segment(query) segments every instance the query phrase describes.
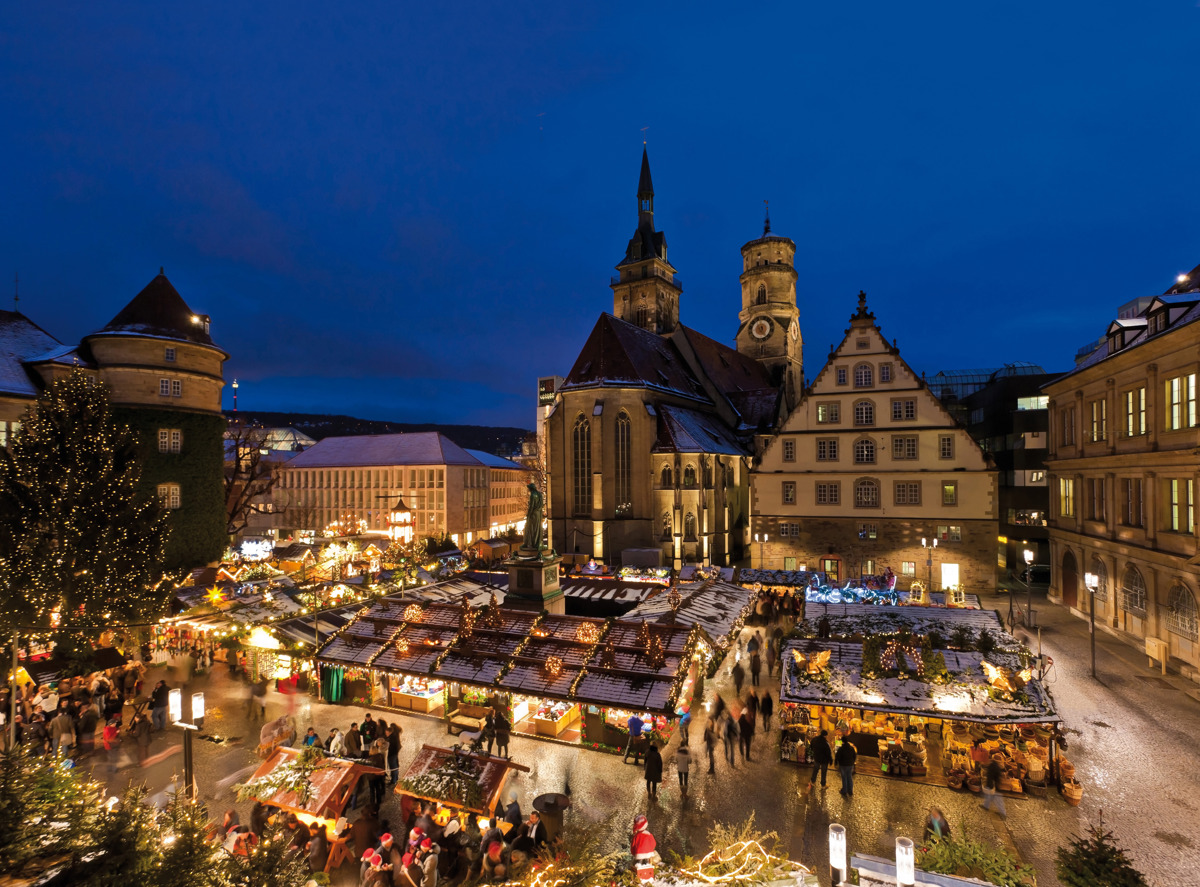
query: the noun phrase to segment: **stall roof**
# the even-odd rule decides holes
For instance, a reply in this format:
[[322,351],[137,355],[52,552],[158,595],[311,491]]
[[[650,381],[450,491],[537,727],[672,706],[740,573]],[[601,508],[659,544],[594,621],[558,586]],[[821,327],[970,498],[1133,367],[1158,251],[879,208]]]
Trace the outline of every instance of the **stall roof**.
[[439,769],[453,759],[455,752],[450,749],[423,745],[402,777],[396,792],[407,795],[437,801],[446,806],[469,810],[476,813],[491,815],[509,770],[529,772],[527,768],[506,759],[483,755],[466,755],[480,767],[476,780],[485,803],[483,808],[465,808],[451,800],[424,795],[416,795],[404,789],[404,785],[429,772]]
[[[286,811],[335,820],[342,815],[358,781],[363,775],[378,775],[385,772],[381,769],[336,758],[328,758],[323,766],[313,772],[309,778],[311,793],[305,804],[300,805],[298,796],[289,791],[281,791],[270,798],[262,798],[263,803]],[[252,779],[260,778],[270,773],[281,765],[295,760],[299,755],[299,751],[288,747],[278,747],[256,770]]]
[[678,586],[682,601],[673,617],[669,597],[669,590],[664,588],[656,595],[640,604],[627,614],[626,618],[647,620],[660,623],[672,623],[689,626],[698,624],[712,643],[725,647],[731,634],[744,620],[754,595],[748,588],[722,580],[707,580]]
[[848,637],[852,635],[892,632],[906,626],[913,634],[924,635],[936,630],[942,637],[947,637],[956,627],[963,626],[976,633],[985,627],[995,637],[1000,647],[1015,650],[1021,645],[1004,630],[1003,624],[995,611],[972,608],[952,608],[910,605],[885,607],[872,604],[814,604],[807,607],[808,620],[829,619],[831,637]]
[[[958,673],[950,684],[936,684],[908,678],[862,678],[862,643],[810,639],[790,641],[784,647],[782,659],[780,702],[832,706],[988,723],[1044,723],[1058,721],[1049,693],[1039,680],[1033,679],[1024,686],[1026,700],[1006,701],[992,697],[980,663],[985,657],[979,653],[942,650],[949,671]],[[809,654],[831,650],[827,677],[809,678],[798,666],[794,653]],[[991,663],[1019,670],[1021,665],[1014,653],[992,653],[986,657]]]
[[[653,583],[626,581],[610,578],[569,576],[562,579],[561,588],[565,596],[571,599],[586,601],[599,601],[631,606],[635,606],[664,588],[661,584]],[[493,587],[507,591],[508,586],[508,574],[477,572],[468,573],[469,580],[489,583]]]

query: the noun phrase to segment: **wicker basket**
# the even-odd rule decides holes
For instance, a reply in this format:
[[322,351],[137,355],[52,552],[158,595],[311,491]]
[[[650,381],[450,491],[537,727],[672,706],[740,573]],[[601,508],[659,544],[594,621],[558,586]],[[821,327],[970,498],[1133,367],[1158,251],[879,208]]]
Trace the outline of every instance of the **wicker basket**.
[[965,784],[968,789],[972,792],[979,793],[982,789],[982,781],[980,776],[972,774],[967,777]]
[[1075,773],[1075,765],[1066,758],[1061,758],[1058,765],[1060,776],[1065,780],[1074,778]]
[[1072,778],[1063,782],[1061,790],[1063,796],[1067,803],[1072,806],[1079,806],[1082,798],[1083,789],[1080,783],[1076,780]]
[[1044,782],[1035,782],[1025,778],[1022,783],[1024,792],[1033,797],[1045,797],[1046,793],[1046,786]]

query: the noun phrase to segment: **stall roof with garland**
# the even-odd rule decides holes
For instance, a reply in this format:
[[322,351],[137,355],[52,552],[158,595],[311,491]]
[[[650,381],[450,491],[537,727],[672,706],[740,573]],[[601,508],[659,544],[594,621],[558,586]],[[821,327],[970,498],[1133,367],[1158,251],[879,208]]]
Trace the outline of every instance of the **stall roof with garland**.
[[668,588],[663,590],[628,613],[626,618],[647,620],[659,623],[689,626],[698,625],[713,643],[722,648],[728,647],[730,636],[742,627],[749,612],[754,593],[745,587],[721,580],[707,580],[678,586],[681,601],[677,611],[673,612]]
[[995,611],[976,608],[950,608],[909,605],[893,607],[870,604],[810,604],[806,610],[807,619],[813,623],[824,617],[829,621],[831,638],[893,632],[906,628],[914,634],[925,635],[934,630],[944,638],[961,625],[976,633],[985,628],[995,637],[998,648],[1017,650],[1021,645],[1003,629],[1003,624]]
[[361,609],[350,623],[322,645],[316,657],[321,663],[351,667],[367,667],[390,673],[449,681],[562,700],[670,713],[676,703],[700,629],[623,619],[609,621],[569,616],[547,615],[499,607],[499,596],[486,606],[475,608],[443,603],[407,603],[380,599]]

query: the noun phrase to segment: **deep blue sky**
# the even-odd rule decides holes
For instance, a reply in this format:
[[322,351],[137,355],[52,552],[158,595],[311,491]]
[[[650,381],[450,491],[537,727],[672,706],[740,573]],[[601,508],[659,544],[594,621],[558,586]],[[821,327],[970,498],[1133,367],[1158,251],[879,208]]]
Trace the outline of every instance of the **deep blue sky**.
[[225,378],[239,378],[241,408],[341,412],[364,417],[532,425],[536,376],[567,372],[598,314],[613,307],[607,279],[634,228],[642,126],[649,140],[659,222],[683,282],[683,322],[732,344],[739,302],[740,245],[761,233],[762,199],[770,198],[774,231],[795,239],[807,374],[815,375],[864,288],[885,332],[917,370],[990,366],[1022,359],[1065,370],[1079,345],[1100,335],[1122,301],[1159,292],[1200,261],[1197,0],[1152,2],[628,4],[508,3],[388,3],[16,4],[0,20],[0,168],[0,281],[21,273],[21,310],[65,342],[104,325],[162,266],[193,309],[213,315],[212,335],[231,354]]

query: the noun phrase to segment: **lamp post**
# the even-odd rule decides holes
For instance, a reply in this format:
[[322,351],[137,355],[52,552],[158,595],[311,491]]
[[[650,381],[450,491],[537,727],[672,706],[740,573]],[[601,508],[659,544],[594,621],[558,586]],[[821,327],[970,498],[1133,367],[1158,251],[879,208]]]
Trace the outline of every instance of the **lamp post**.
[[765,566],[764,547],[769,538],[767,533],[754,533],[754,541],[760,545],[760,570],[765,570]]
[[1096,676],[1095,631],[1095,616],[1096,594],[1098,590],[1099,578],[1097,574],[1088,572],[1084,576],[1085,585],[1090,594],[1089,618],[1090,630],[1091,675],[1095,680]]
[[1032,611],[1032,574],[1031,567],[1034,557],[1034,551],[1028,547],[1023,550],[1023,558],[1026,564],[1025,579],[1025,583],[1027,591],[1027,610],[1026,627],[1032,629],[1033,624]]
[[933,553],[939,543],[936,537],[932,538],[931,543],[927,538],[922,537],[921,541],[922,547],[927,551],[926,562],[928,570],[928,591],[931,595],[933,590],[932,575]]
[[168,700],[169,713],[172,723],[184,731],[183,753],[184,765],[185,796],[192,800],[196,797],[194,774],[192,737],[194,732],[202,729],[205,710],[203,692],[192,693],[191,723],[182,720],[182,691],[178,688],[170,690]]
[[915,887],[915,852],[913,840],[905,837],[897,837],[895,843],[896,867],[896,879],[898,887]]
[[847,860],[847,851],[846,830],[844,826],[832,822],[829,827],[829,852],[832,887],[839,887],[845,883],[845,878],[848,871]]

